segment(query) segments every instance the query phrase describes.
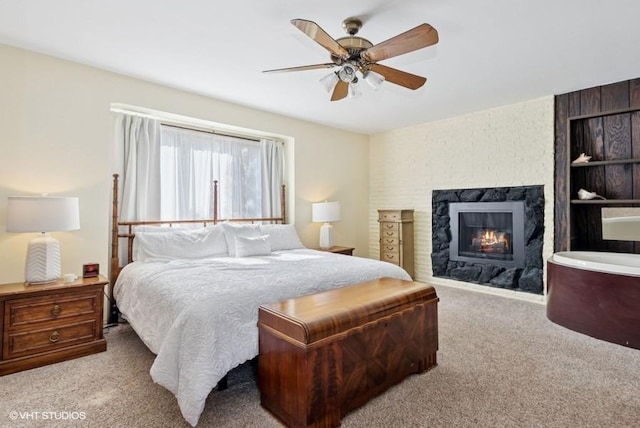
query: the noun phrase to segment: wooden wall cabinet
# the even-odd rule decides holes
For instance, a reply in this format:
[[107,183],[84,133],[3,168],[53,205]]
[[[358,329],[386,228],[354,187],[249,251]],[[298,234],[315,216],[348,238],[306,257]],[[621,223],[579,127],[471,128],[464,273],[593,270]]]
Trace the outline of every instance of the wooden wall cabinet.
[[379,235],[380,260],[395,264],[405,269],[412,278],[414,278],[414,210],[404,209],[402,210],[378,210],[378,219],[380,232]]
[[[640,207],[640,78],[573,92],[555,97],[555,143],[556,165],[555,187],[556,195],[555,218],[555,251],[578,250],[589,250],[640,253],[640,244],[629,241],[603,240],[601,211],[602,207]],[[602,196],[607,199],[580,200],[577,195],[581,188]],[[571,163],[582,153],[593,157],[588,163],[575,164]]]

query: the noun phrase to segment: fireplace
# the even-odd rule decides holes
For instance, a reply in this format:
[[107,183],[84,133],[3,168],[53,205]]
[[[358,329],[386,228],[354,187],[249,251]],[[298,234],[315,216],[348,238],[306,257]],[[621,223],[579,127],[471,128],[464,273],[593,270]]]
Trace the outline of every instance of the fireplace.
[[524,267],[524,205],[522,201],[511,201],[507,202],[487,202],[449,203],[450,228],[452,236],[449,260],[466,261],[476,263],[486,263],[506,267]]
[[519,186],[486,188],[434,190],[432,194],[432,271],[434,277],[440,277],[492,287],[502,288],[543,295],[543,263],[542,256],[544,225],[544,186]]

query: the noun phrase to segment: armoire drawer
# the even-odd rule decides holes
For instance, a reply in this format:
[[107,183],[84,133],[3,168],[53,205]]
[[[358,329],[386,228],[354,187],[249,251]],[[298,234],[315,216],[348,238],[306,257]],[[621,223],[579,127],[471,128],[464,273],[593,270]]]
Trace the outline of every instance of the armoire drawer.
[[399,229],[399,224],[397,223],[391,223],[381,222],[381,229],[385,231],[392,231],[397,232]]
[[398,252],[391,252],[383,251],[382,254],[381,260],[384,261],[399,265],[400,261],[400,258]]
[[387,245],[392,246],[390,245],[396,246],[399,244],[399,240],[396,234],[391,236],[383,236],[381,239],[381,245]]
[[379,220],[382,221],[389,221],[396,222],[401,220],[402,218],[401,211],[381,211],[379,215]]

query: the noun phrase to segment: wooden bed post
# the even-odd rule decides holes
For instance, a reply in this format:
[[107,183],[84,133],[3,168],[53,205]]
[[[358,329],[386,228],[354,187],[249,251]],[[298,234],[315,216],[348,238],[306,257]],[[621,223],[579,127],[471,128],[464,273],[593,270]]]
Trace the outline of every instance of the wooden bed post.
[[109,279],[110,283],[109,288],[110,313],[108,319],[109,323],[118,323],[118,312],[113,292],[114,286],[120,269],[119,260],[118,237],[119,233],[118,226],[118,190],[119,174],[113,174],[112,205],[112,219],[111,242],[111,255],[109,273]]
[[218,208],[218,181],[214,179],[213,186],[213,215],[214,225],[217,224]]
[[286,190],[285,192],[286,186],[287,185],[283,184],[281,186],[281,216],[282,220],[281,222],[282,224],[286,224],[286,201],[285,199],[286,195]]

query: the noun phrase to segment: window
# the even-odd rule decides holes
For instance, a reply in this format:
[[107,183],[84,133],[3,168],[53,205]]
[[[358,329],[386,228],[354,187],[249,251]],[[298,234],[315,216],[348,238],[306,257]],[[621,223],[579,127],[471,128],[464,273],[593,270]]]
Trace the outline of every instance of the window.
[[281,142],[265,139],[255,140],[163,124],[153,119],[122,114],[117,117],[117,133],[121,140],[124,166],[123,177],[123,201],[121,209],[122,218],[129,220],[152,220],[213,219],[213,182],[218,180],[218,218],[260,218],[281,216],[281,186],[283,182],[283,146]]

